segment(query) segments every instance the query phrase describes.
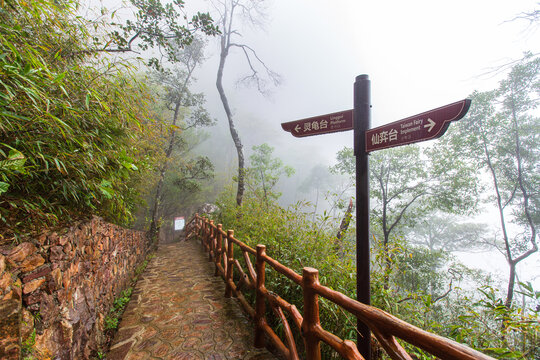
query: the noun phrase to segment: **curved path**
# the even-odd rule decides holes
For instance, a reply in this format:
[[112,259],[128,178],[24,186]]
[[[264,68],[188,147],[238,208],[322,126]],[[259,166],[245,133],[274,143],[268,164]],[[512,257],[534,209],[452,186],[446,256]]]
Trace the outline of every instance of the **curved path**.
[[213,263],[209,262],[199,243],[192,241],[160,245],[158,251],[139,280],[124,314],[118,330],[106,360],[165,359],[224,359],[264,360],[276,358],[265,349],[254,349],[253,344],[253,325],[244,314],[234,298],[224,298],[225,287],[221,277],[214,277]]

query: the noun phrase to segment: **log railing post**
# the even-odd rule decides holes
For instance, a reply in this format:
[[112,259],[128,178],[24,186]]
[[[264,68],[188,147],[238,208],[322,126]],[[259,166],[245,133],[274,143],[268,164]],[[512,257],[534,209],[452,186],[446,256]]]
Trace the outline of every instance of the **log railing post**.
[[186,235],[185,240],[187,240],[192,237],[188,235],[193,235],[196,237],[198,234],[198,213],[195,213],[191,221],[191,222],[188,223],[189,227],[189,231],[186,232]]
[[214,263],[215,261],[215,272],[214,276],[218,276],[219,273],[218,264],[220,264],[222,255],[221,253],[222,247],[222,224],[218,224],[217,227],[217,234],[216,239],[217,237],[216,249]]
[[199,238],[201,235],[201,225],[200,218],[197,212],[195,215],[195,219],[196,232]]
[[203,225],[202,223],[203,229],[203,235],[201,238],[201,245],[202,245],[205,250],[206,248],[206,240],[208,227],[207,224],[208,224],[208,220],[207,218],[203,218]]
[[209,227],[209,235],[208,239],[209,241],[209,257],[208,261],[212,261],[212,259],[214,252],[214,225],[213,227],[214,221],[212,220],[210,220]]
[[256,292],[255,315],[254,322],[255,320],[255,348],[263,348],[265,345],[264,332],[263,327],[265,320],[265,297],[263,293],[265,285],[265,264],[264,257],[266,249],[265,245],[258,244],[256,250],[257,251],[256,258]]
[[231,297],[232,293],[232,289],[231,284],[233,280],[233,241],[231,240],[234,236],[234,230],[228,230],[227,237],[227,244],[228,242],[227,251],[227,263],[226,284],[225,297]]
[[206,222],[206,229],[205,246],[205,250],[208,251],[209,251],[209,241],[211,232],[210,221],[207,217]]
[[320,341],[316,333],[316,329],[320,328],[318,294],[314,291],[313,286],[319,284],[318,275],[318,270],[310,267],[305,267],[303,270],[302,284],[304,301],[304,310],[302,326],[301,326],[304,337],[307,359],[310,360],[321,360]]
[[225,235],[223,243],[224,248],[223,249],[223,255],[222,253],[223,259],[223,268],[224,272],[223,277],[224,275],[224,279],[226,282],[226,278],[228,271],[228,256],[229,240],[227,236],[228,235]]

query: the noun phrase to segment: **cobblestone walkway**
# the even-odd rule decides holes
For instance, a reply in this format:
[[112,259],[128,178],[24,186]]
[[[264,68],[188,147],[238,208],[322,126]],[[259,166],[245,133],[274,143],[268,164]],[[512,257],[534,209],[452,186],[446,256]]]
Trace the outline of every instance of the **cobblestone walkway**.
[[241,310],[235,299],[224,299],[225,287],[221,277],[214,277],[213,263],[209,262],[199,243],[192,241],[161,245],[137,284],[106,359],[110,360],[159,359],[167,360],[180,359],[231,359],[258,360],[277,359],[264,349],[254,349],[253,344],[253,326]]

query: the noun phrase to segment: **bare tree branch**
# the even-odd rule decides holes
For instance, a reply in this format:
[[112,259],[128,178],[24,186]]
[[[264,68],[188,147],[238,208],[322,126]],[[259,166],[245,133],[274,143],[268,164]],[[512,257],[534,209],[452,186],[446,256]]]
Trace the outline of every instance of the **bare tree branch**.
[[435,303],[441,300],[449,295],[452,290],[453,286],[452,288],[453,279],[451,279],[449,285],[448,290],[443,294],[439,296],[433,300],[433,303]]
[[[534,25],[540,22],[540,9],[536,9],[529,12],[522,12],[520,13],[510,20],[504,21],[506,22],[510,22],[518,20],[526,20],[528,21],[530,26]],[[540,2],[536,4],[540,7]]]
[[258,72],[253,62],[252,57],[253,56],[257,62],[257,63],[261,65],[266,72],[266,74],[271,81],[272,81],[274,86],[278,86],[281,81],[280,76],[269,68],[265,63],[258,55],[254,49],[247,45],[241,44],[231,43],[229,47],[237,47],[242,49],[251,71],[251,74],[244,77],[239,80],[239,82],[247,82],[251,81],[256,83],[257,89],[259,92],[264,94],[267,90],[265,88],[265,81],[260,77]]

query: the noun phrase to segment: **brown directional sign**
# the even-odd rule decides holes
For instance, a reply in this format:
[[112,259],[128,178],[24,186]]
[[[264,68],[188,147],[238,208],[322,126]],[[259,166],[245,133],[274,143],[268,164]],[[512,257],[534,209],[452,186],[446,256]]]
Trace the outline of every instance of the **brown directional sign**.
[[[356,182],[356,197],[357,201],[356,212],[357,225],[356,250],[357,277],[357,301],[369,305],[371,300],[370,285],[370,236],[369,171],[368,152],[432,139],[442,136],[448,128],[450,122],[461,119],[467,112],[472,101],[467,99],[435,109],[373,129],[368,129],[371,122],[371,107],[370,82],[368,74],[363,74],[356,77],[354,85],[354,109],[280,124],[283,129],[296,137],[302,137],[355,129]],[[357,323],[358,333],[357,342],[360,353],[366,359],[371,359],[371,341],[370,328],[359,319]],[[359,149],[364,146],[361,140],[364,135],[366,140],[365,149]]]
[[443,135],[446,131],[451,121],[455,121],[461,119],[467,112],[471,103],[471,99],[466,99],[416,115],[385,125],[375,128],[367,130],[365,134],[366,138],[366,152],[389,148],[437,138]]
[[343,111],[304,119],[281,124],[282,128],[296,137],[303,137],[335,132],[345,131],[353,129],[353,110],[346,110],[348,111]]

